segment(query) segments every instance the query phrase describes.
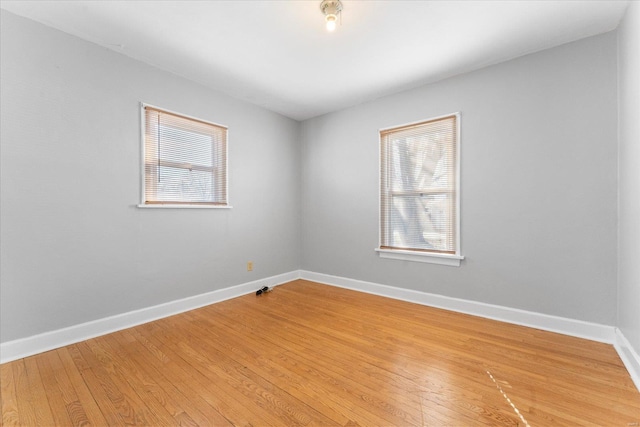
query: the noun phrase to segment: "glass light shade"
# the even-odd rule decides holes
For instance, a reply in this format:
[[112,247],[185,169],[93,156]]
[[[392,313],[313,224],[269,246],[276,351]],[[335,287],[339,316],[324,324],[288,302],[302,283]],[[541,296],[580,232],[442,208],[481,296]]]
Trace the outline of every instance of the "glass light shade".
[[333,14],[329,14],[327,15],[326,16],[326,27],[328,31],[334,31],[336,27],[337,17],[337,16]]

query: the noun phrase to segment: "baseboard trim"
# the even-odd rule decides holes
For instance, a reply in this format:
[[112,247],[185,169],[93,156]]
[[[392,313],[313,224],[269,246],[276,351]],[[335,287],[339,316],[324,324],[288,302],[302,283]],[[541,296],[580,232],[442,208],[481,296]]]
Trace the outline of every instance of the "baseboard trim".
[[302,270],[301,275],[302,279],[382,296],[419,304],[453,311],[534,328],[610,344],[614,344],[616,338],[615,327],[556,316],[468,300],[461,299],[374,283]]
[[619,328],[615,328],[615,341],[614,346],[631,377],[637,389],[640,391],[640,356],[632,346]]
[[640,391],[640,357],[620,330],[615,327],[501,306],[461,299],[325,274],[302,270],[297,270],[194,296],[101,319],[0,344],[0,364],[40,353],[184,312],[251,293],[264,286],[277,286],[300,278],[316,282],[419,304],[506,322],[610,344],[614,346],[636,386]]
[[0,363],[4,363],[86,340],[92,338],[135,326],[240,296],[251,293],[264,286],[275,286],[295,280],[300,278],[300,272],[296,270],[291,272],[265,278],[242,284],[225,288],[202,294],[100,319],[37,335],[0,344]]

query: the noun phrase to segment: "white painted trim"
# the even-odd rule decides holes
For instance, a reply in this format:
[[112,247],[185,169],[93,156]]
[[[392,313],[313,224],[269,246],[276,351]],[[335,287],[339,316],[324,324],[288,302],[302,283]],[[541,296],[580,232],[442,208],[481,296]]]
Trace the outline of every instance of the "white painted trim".
[[147,197],[145,196],[146,190],[145,162],[146,151],[145,144],[146,129],[145,128],[146,123],[145,108],[146,104],[141,102],[139,107],[140,139],[139,141],[140,145],[140,170],[139,168],[140,176],[140,197],[139,199],[143,205]]
[[184,209],[232,209],[232,206],[226,205],[199,205],[177,204],[139,204],[135,206],[138,208],[151,209],[171,209],[175,208]]
[[435,121],[450,117],[455,115],[459,115],[461,113],[460,112],[454,112],[437,116],[424,119],[416,120],[411,122],[390,126],[383,128],[379,128],[378,131],[379,133],[400,128],[407,127],[420,124],[426,122]]
[[290,272],[194,296],[100,319],[41,334],[0,344],[0,363],[4,363],[89,339],[194,309],[254,292],[265,286],[275,286],[295,280],[300,277],[300,272],[296,270]]
[[427,252],[414,251],[396,250],[376,248],[375,249],[380,258],[385,258],[399,260],[428,263],[451,266],[460,266],[460,262],[464,259],[464,256],[449,254],[443,254]]
[[229,129],[228,126],[208,120],[186,114],[154,105],[142,102],[141,101],[141,106],[144,116],[144,107],[149,107],[153,109],[161,111],[178,116],[192,120],[197,121],[226,129],[227,130]]
[[592,340],[609,344],[613,344],[615,340],[615,327],[566,318],[485,303],[400,288],[369,282],[301,270],[301,278],[303,279],[391,298],[491,319]]
[[631,377],[637,389],[640,391],[640,356],[625,337],[620,329],[615,328],[615,339],[614,346]]
[[456,119],[456,132],[457,136],[456,145],[456,215],[456,256],[462,256],[461,235],[461,191],[462,186],[461,177],[461,155],[462,157],[461,146],[462,137],[461,132],[461,112],[459,111],[455,113]]

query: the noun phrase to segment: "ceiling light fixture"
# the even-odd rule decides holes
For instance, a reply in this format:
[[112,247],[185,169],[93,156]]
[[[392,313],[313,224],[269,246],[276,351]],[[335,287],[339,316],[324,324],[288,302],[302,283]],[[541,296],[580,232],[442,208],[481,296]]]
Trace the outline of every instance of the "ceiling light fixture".
[[338,18],[342,10],[342,4],[340,0],[323,0],[320,5],[320,9],[325,16],[326,23],[326,27],[328,31],[333,31],[335,30]]

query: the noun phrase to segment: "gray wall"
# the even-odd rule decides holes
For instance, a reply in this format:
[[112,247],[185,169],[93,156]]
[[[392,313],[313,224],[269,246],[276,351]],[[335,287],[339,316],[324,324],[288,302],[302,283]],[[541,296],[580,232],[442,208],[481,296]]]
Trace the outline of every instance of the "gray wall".
[[[303,125],[303,250],[302,267],[306,270],[610,325],[616,322],[617,214],[617,79],[616,32],[612,32],[554,48],[416,89],[306,121]],[[462,252],[466,257],[460,268],[378,258],[374,250],[378,243],[378,129],[461,111],[462,188],[461,192]]]
[[[263,109],[216,93],[199,85],[82,40],[3,11],[1,25],[1,242],[0,337],[3,342],[299,269],[300,200],[299,123]],[[229,126],[231,210],[177,209],[139,209],[140,155],[139,101],[152,104]],[[254,261],[254,273],[246,272],[246,261]]]
[[620,119],[619,138],[619,237],[618,326],[635,349],[636,353],[640,354],[640,2],[631,2],[626,15],[619,29],[619,109]]
[[[616,303],[622,329],[638,349],[638,312],[632,299],[638,296],[638,207],[638,99],[624,94],[625,83],[638,67],[637,49],[630,46],[630,23],[621,34],[621,150],[620,299],[616,297],[617,239],[617,98],[616,32],[572,43],[304,122],[300,123],[239,101],[79,39],[2,11],[1,34],[1,155],[0,340],[4,342],[289,271],[302,269],[611,325],[616,323]],[[374,250],[378,242],[378,129],[457,111],[462,113],[462,252],[467,258],[459,268],[377,258]],[[230,127],[230,198],[233,210],[142,210],[134,207],[139,197],[139,101],[222,123]],[[249,259],[255,263],[254,273],[245,272]]]

